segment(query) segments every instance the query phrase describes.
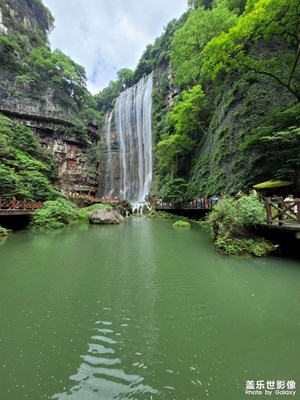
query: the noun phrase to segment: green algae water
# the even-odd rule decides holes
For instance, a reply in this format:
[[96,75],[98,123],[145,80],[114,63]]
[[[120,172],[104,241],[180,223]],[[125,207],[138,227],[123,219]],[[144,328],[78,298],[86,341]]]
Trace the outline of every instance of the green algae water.
[[[187,231],[173,229],[172,222],[143,218],[130,218],[121,226],[76,226],[62,231],[43,234],[19,233],[0,242],[0,400],[43,399],[70,400],[154,399],[171,400],[199,400],[209,398],[213,400],[272,399],[300,398],[300,261],[272,257],[260,259],[231,259],[216,253],[209,235],[196,225]],[[267,388],[271,389],[271,395],[264,393]]]

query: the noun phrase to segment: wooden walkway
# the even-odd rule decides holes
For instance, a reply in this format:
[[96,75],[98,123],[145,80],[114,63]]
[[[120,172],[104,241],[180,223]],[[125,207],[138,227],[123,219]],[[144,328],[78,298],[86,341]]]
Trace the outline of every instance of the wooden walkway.
[[179,216],[194,220],[200,220],[204,218],[211,210],[212,206],[210,202],[203,203],[191,202],[180,202],[176,203],[160,203],[155,206],[155,211],[163,211]]
[[155,207],[155,209],[164,211],[180,209],[183,210],[209,210],[209,212],[212,208],[212,203],[210,199],[205,199],[205,201],[199,202],[196,201],[184,202],[183,201],[174,203],[170,202],[166,203],[165,202],[161,203],[158,203]]
[[119,197],[106,197],[96,198],[92,196],[88,195],[84,195],[83,197],[87,199],[89,201],[94,204],[100,203],[104,204],[113,203],[118,203],[121,201]]
[[[268,198],[263,198],[262,200],[266,210],[266,220],[262,225],[267,228],[285,231],[293,231],[300,235],[300,199],[283,200],[283,198],[274,199]],[[172,213],[176,215],[190,217],[198,219],[203,217],[212,210],[213,205],[209,198],[207,201],[199,202],[194,201],[190,202],[166,203],[158,203],[155,207],[155,209]]]
[[266,211],[266,221],[263,225],[269,228],[273,229],[288,230],[298,232],[300,232],[300,200],[296,199],[284,200],[280,198],[278,199],[265,198],[263,201]]
[[43,208],[43,202],[39,201],[18,200],[13,197],[12,199],[0,198],[0,216],[9,215],[26,215],[30,214],[35,210]]
[[57,124],[61,124],[69,126],[75,126],[76,124],[72,121],[71,120],[48,113],[36,113],[27,111],[22,111],[12,107],[0,105],[0,112],[4,114],[14,116],[20,118],[27,118],[40,121],[52,123]]

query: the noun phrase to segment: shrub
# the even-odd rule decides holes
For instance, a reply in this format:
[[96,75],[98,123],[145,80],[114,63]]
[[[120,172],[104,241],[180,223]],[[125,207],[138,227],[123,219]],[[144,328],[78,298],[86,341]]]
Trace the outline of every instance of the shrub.
[[174,215],[173,214],[162,211],[157,211],[153,209],[147,214],[148,219],[149,218],[158,218],[162,219],[175,220],[179,218]]
[[217,249],[221,252],[228,255],[234,255],[238,256],[247,255],[261,256],[265,255],[274,250],[274,245],[262,238],[255,237],[253,238],[238,238],[218,237],[215,242]]
[[3,236],[7,236],[8,234],[8,230],[7,229],[0,226],[0,237]]
[[36,231],[43,231],[52,230],[64,227],[65,225],[69,223],[76,218],[76,206],[72,203],[63,198],[61,198],[54,201],[46,201],[44,204],[44,208],[35,211],[32,217],[30,225],[31,230]]
[[265,219],[265,211],[263,206],[256,197],[251,195],[252,196],[243,196],[238,199],[230,197],[226,197],[222,199],[214,206],[213,211],[209,214],[208,221],[210,224],[215,238],[219,235],[225,235],[229,237],[238,236],[246,234],[252,226],[262,223]]
[[210,225],[214,241],[217,248],[220,252],[230,255],[249,255],[261,256],[267,254],[275,249],[273,244],[257,236],[253,232],[253,227],[265,221],[265,211],[263,206],[256,197],[252,196],[243,196],[238,199],[230,197],[223,198],[214,206],[213,210],[208,217],[208,222]]
[[187,221],[179,220],[174,223],[173,222],[173,227],[179,229],[177,228],[182,229],[189,229],[191,228],[191,224]]

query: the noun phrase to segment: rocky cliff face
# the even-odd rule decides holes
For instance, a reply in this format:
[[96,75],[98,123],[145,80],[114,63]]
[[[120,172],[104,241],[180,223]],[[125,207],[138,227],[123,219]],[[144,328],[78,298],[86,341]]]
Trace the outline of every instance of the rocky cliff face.
[[[43,90],[32,84],[31,80],[22,79],[22,73],[16,64],[16,60],[11,60],[11,64],[0,61],[0,109],[7,109],[25,111],[29,113],[36,113],[46,112],[54,115],[63,114],[74,115],[74,110],[70,107],[63,106],[55,99],[53,90],[49,87],[43,87]],[[34,0],[0,0],[0,34],[4,37],[9,37],[14,44],[16,35],[22,35],[28,38],[22,43],[25,53],[30,51],[37,46],[47,44],[47,33],[52,28],[53,19],[50,12],[41,2]],[[1,57],[5,59],[12,50],[12,44],[10,43],[0,48],[2,52]],[[16,59],[20,64],[22,59]]]
[[[98,185],[96,147],[99,135],[95,126],[89,126],[88,135],[83,141],[71,131],[75,126],[74,119],[78,114],[78,109],[75,103],[68,100],[68,96],[61,93],[59,97],[53,87],[41,81],[41,85],[34,83],[24,75],[18,64],[23,60],[17,58],[7,62],[0,62],[0,111],[16,121],[29,127],[37,138],[39,145],[51,151],[57,163],[58,177],[56,184],[57,188],[66,194],[73,193],[84,193],[95,192]],[[30,53],[32,48],[47,45],[47,33],[52,27],[53,19],[49,10],[39,0],[0,0],[0,34],[5,47],[0,47],[4,56],[11,51],[11,43],[13,43],[17,34],[27,38],[23,45],[29,47],[23,51]],[[71,133],[66,134],[66,127]],[[12,42],[6,42],[6,37]]]
[[52,28],[53,19],[48,9],[40,2],[32,0],[25,0],[21,1],[17,0],[0,0],[0,33],[6,35],[11,32],[16,32],[23,33],[25,28],[40,29],[45,34]]
[[96,193],[98,185],[98,162],[97,164],[98,133],[93,126],[89,127],[89,135],[87,140],[83,141],[78,140],[74,134],[65,132],[64,127],[71,122],[58,119],[44,118],[44,120],[33,114],[16,114],[6,113],[18,123],[29,127],[32,131],[41,147],[47,149],[51,152],[55,159],[58,173],[58,178],[54,184],[60,191],[66,195],[73,194],[83,194]]
[[[296,98],[281,84],[271,77],[249,71],[242,73],[224,74],[219,81],[211,83],[204,88],[210,108],[210,114],[203,132],[198,135],[203,138],[195,144],[195,148],[190,157],[192,161],[190,170],[186,169],[188,191],[187,196],[211,196],[215,194],[234,193],[251,189],[255,183],[273,179],[280,179],[297,181],[297,173],[299,181],[300,172],[288,170],[288,158],[292,158],[287,152],[292,146],[287,138],[284,146],[281,141],[277,149],[274,141],[273,148],[259,140],[264,136],[271,136],[281,130],[288,130],[292,125],[279,125],[280,113],[286,114],[282,121],[288,121],[288,115],[286,111],[297,103]],[[153,121],[154,143],[158,142],[165,131],[165,126],[164,122],[177,91],[172,87],[172,74],[165,68],[154,73],[157,79],[154,85],[153,102],[154,117]],[[287,54],[289,50],[284,43],[276,42],[260,43],[252,50],[258,58],[277,57],[283,54]],[[164,176],[156,176],[159,187],[164,181]],[[160,163],[154,151],[154,167]]]
[[66,195],[87,194],[91,194],[96,193],[98,183],[97,164],[95,160],[95,151],[97,144],[96,140],[90,141],[84,144],[74,138],[63,133],[56,129],[52,131],[44,125],[43,128],[34,129],[38,141],[41,146],[51,151],[57,163],[58,174],[59,178],[55,185],[60,191]]
[[76,111],[73,107],[69,107],[59,102],[55,95],[55,93],[53,89],[49,87],[42,91],[37,87],[25,82],[19,82],[15,75],[4,69],[0,69],[1,76],[0,81],[0,112],[3,110],[7,110],[19,112],[25,112],[29,114],[39,114],[51,116],[63,116],[67,118],[71,118],[76,116]]
[[[296,98],[274,79],[265,75],[256,74],[247,71],[243,74],[236,73],[226,77],[217,98],[209,97],[214,104],[210,125],[207,128],[207,132],[199,146],[191,176],[191,180],[198,189],[200,194],[212,195],[216,193],[234,193],[252,188],[253,184],[276,178],[275,173],[277,165],[275,160],[281,152],[283,161],[287,156],[283,152],[288,149],[278,147],[272,150],[267,144],[259,143],[259,131],[264,129],[272,135],[274,131],[269,131],[269,127],[273,125],[275,130],[276,122],[275,113],[286,110],[296,104]],[[266,46],[262,43],[257,46],[256,53],[261,57],[272,54],[275,58],[281,52],[287,52],[286,47],[277,43],[270,43]]]

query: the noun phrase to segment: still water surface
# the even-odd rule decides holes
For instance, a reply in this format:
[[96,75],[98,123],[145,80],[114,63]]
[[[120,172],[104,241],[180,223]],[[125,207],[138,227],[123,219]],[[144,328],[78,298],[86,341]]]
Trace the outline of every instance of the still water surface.
[[[228,258],[216,253],[208,234],[196,226],[184,232],[173,229],[172,222],[142,218],[130,218],[122,226],[77,226],[64,231],[45,234],[20,233],[0,242],[0,398],[4,400],[43,399],[72,400],[152,399],[173,400],[199,400],[209,398],[215,400],[239,400],[245,398],[246,380],[294,380],[298,388],[295,398],[300,398],[300,262],[279,258],[249,259],[245,260]],[[271,399],[288,398],[272,394]],[[249,397],[259,399],[268,398],[263,395]]]

